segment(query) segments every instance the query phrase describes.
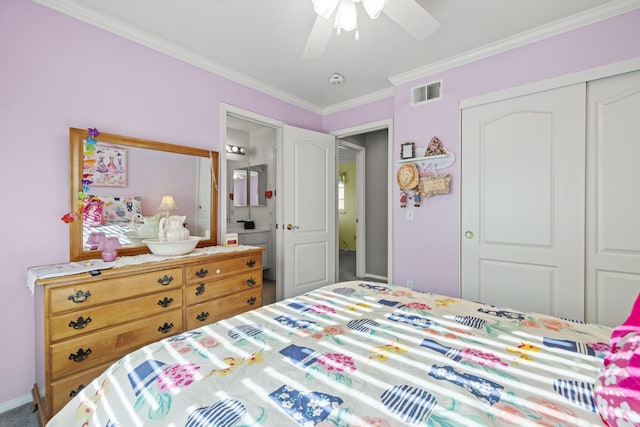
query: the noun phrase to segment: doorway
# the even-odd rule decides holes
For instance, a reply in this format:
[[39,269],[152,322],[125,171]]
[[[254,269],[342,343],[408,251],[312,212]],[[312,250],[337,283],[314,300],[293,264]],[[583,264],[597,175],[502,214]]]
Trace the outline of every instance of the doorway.
[[[389,187],[392,130],[390,121],[382,121],[350,129],[334,132],[338,139],[338,174],[337,181],[339,206],[336,213],[338,220],[337,281],[354,280],[363,278],[387,283],[392,275],[391,243],[391,212],[389,198],[391,191]],[[340,194],[341,187],[345,192]]]
[[[277,249],[274,229],[277,205],[275,201],[276,151],[278,128],[273,124],[230,111],[225,111],[223,121],[223,148],[220,154],[221,161],[220,192],[221,197],[220,210],[220,235],[227,233],[238,233],[238,243],[242,245],[259,246],[264,248],[262,259],[263,273],[263,305],[274,303],[276,299]],[[245,221],[253,221],[254,228],[245,229]]]

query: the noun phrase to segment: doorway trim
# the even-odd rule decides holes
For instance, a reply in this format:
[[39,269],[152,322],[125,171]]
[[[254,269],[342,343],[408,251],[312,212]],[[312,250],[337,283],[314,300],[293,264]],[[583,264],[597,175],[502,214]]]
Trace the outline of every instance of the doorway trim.
[[[388,197],[387,210],[388,225],[387,230],[387,245],[388,249],[387,258],[387,283],[393,283],[393,210],[390,201],[392,200],[393,182],[393,119],[384,119],[378,121],[367,123],[353,127],[335,130],[329,133],[341,139],[351,136],[386,129],[388,133],[387,148],[387,155],[388,159],[387,166],[387,193]],[[336,247],[336,258],[337,256],[338,247]],[[336,273],[336,281],[339,280]]]
[[218,233],[219,239],[227,228],[227,209],[228,197],[226,197],[227,181],[227,176],[226,163],[227,157],[226,153],[227,131],[227,117],[230,115],[245,120],[254,122],[269,127],[276,129],[276,143],[281,139],[282,129],[285,123],[226,103],[220,103],[220,138],[221,144],[219,156],[220,156],[220,161],[218,185],[219,203],[219,215],[220,221]]
[[[356,151],[355,159],[356,167],[356,277],[366,277],[366,214],[365,207],[366,187],[365,182],[366,154],[366,148],[362,146],[338,139],[338,147],[343,146],[350,150]],[[337,259],[336,263],[339,277],[339,259]],[[336,223],[339,224],[339,216]],[[339,238],[339,227],[337,227],[338,233]],[[338,161],[340,156],[336,156]]]

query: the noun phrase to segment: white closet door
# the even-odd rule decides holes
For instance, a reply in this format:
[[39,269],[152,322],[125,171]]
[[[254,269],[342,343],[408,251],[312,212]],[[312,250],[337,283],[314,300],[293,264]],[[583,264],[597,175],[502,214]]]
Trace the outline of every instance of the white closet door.
[[586,271],[587,289],[587,321],[614,326],[625,320],[635,299],[640,291],[640,70],[587,83],[588,114],[587,149],[588,162],[587,171],[587,267]]
[[552,314],[580,320],[584,319],[584,233],[585,149],[585,84],[581,84],[465,109],[462,113],[462,139],[461,289],[463,298],[530,311]]

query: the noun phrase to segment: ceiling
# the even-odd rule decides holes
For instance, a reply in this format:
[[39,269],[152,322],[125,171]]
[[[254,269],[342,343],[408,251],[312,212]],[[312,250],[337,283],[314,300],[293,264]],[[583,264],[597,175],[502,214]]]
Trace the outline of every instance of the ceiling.
[[[639,0],[415,0],[440,22],[440,27],[434,35],[422,41],[417,41],[384,14],[372,21],[358,4],[359,40],[355,40],[353,31],[332,35],[324,55],[316,59],[303,59],[302,55],[308,36],[316,17],[311,0],[33,0],[39,3],[121,35],[319,114],[323,114],[392,95],[393,86],[473,60],[640,7]],[[346,81],[340,86],[331,85],[328,80],[335,71],[345,76]]]

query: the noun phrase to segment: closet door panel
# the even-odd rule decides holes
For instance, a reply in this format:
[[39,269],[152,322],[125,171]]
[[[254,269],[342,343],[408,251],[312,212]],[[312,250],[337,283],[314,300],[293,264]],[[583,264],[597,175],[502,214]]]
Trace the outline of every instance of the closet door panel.
[[616,326],[625,320],[632,304],[640,291],[640,189],[640,170],[638,163],[640,156],[640,145],[637,140],[640,133],[640,70],[591,82],[587,86],[587,109],[588,121],[587,144],[587,244],[586,253],[587,321]]
[[530,311],[542,312],[580,320],[584,319],[584,252],[585,84],[578,84],[465,109],[462,113],[461,198],[462,207],[461,230],[461,289],[463,298]]

